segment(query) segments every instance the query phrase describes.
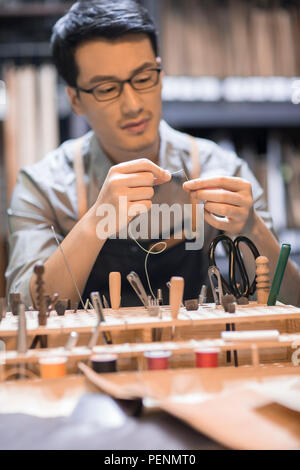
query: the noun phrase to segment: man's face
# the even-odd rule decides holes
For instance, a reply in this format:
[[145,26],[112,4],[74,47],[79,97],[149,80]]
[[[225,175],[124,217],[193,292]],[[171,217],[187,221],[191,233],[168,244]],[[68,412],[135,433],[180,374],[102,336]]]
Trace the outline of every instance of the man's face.
[[[130,159],[145,157],[155,159],[159,143],[158,128],[161,117],[161,77],[158,84],[152,88],[138,91],[132,88],[129,83],[125,83],[121,95],[109,101],[101,102],[96,101],[93,95],[82,92],[77,95],[74,89],[68,89],[73,108],[77,113],[85,115],[104,149],[116,163]],[[75,58],[79,71],[77,86],[84,89],[89,89],[108,79],[104,77],[112,77],[108,80],[128,80],[137,71],[145,69],[154,68],[158,66],[149,38],[143,34],[131,34],[115,40],[97,39],[83,44],[76,49]]]

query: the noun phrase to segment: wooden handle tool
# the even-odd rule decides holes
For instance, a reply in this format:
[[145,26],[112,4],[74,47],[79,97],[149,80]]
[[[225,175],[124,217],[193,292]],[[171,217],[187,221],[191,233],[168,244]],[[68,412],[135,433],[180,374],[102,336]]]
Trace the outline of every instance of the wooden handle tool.
[[257,302],[259,304],[267,304],[268,299],[270,290],[270,280],[269,259],[264,256],[260,256],[255,260],[256,266],[256,280]]
[[171,279],[170,288],[170,303],[171,313],[172,319],[176,319],[183,299],[184,283],[184,278],[180,277],[173,276]]
[[118,310],[120,306],[121,296],[121,276],[120,272],[110,272],[109,275],[109,286],[110,300],[112,309],[117,310]]

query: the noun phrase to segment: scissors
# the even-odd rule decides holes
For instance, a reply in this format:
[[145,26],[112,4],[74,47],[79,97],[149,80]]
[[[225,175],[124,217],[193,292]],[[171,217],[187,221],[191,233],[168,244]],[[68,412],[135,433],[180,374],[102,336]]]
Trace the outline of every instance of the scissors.
[[[215,266],[217,267],[215,259],[215,252],[217,245],[221,242],[225,242],[227,245],[229,253],[229,283],[221,276],[222,285],[225,292],[233,295],[237,298],[244,297],[248,297],[256,292],[256,280],[254,279],[251,285],[249,279],[243,259],[239,247],[240,243],[245,243],[251,251],[255,259],[260,256],[258,249],[250,239],[244,236],[239,236],[234,240],[223,234],[213,239],[209,247],[209,266]],[[237,284],[236,275],[236,268],[237,266],[241,278],[241,282]]]

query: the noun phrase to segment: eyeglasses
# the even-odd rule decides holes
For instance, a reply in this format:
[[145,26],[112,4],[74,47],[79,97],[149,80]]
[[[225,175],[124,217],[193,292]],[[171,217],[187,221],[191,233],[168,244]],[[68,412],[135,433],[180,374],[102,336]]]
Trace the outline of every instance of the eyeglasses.
[[161,68],[156,68],[144,70],[134,74],[130,79],[124,80],[107,81],[100,83],[94,87],[90,89],[85,89],[78,87],[75,88],[76,90],[90,94],[92,94],[97,101],[100,102],[112,100],[119,97],[121,95],[125,83],[129,83],[133,89],[137,91],[141,91],[149,89],[156,86],[158,84]]

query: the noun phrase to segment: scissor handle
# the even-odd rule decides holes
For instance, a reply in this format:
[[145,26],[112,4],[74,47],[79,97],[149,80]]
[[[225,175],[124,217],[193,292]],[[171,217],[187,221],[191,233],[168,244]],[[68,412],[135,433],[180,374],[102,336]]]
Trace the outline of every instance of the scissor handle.
[[231,239],[225,235],[221,234],[212,240],[209,246],[209,266],[217,266],[215,259],[215,251],[217,246],[219,242],[224,241],[227,245],[229,249],[229,272],[230,286],[221,274],[221,279],[224,291],[228,294],[236,295],[235,285],[232,285],[231,281],[232,277],[231,272],[233,268],[234,271],[234,263],[232,263],[233,253],[235,249],[234,245]]
[[254,294],[256,290],[256,278],[254,275],[254,279],[250,287],[250,284],[247,272],[241,254],[239,247],[239,245],[241,242],[246,244],[251,251],[255,259],[260,256],[260,254],[256,246],[250,239],[245,236],[240,236],[236,237],[236,238],[233,243],[234,243],[235,248],[238,261],[238,265],[243,267],[244,274],[247,279],[246,288],[247,288],[243,294],[243,296],[249,297],[249,296]]
[[[243,242],[248,246],[256,259],[259,255],[257,248],[251,240],[244,236],[239,236],[233,241],[228,236],[221,234],[213,239],[209,247],[209,266],[216,266],[215,255],[215,251],[218,244],[221,241],[226,243],[229,249],[229,285],[221,274],[222,285],[227,294],[232,294],[238,298],[242,296],[248,297],[254,293],[256,288],[256,281],[254,280],[250,287],[249,280],[242,256],[241,255],[239,247],[239,243]],[[241,276],[242,284],[242,290],[237,286],[236,277],[236,265],[238,268]]]

